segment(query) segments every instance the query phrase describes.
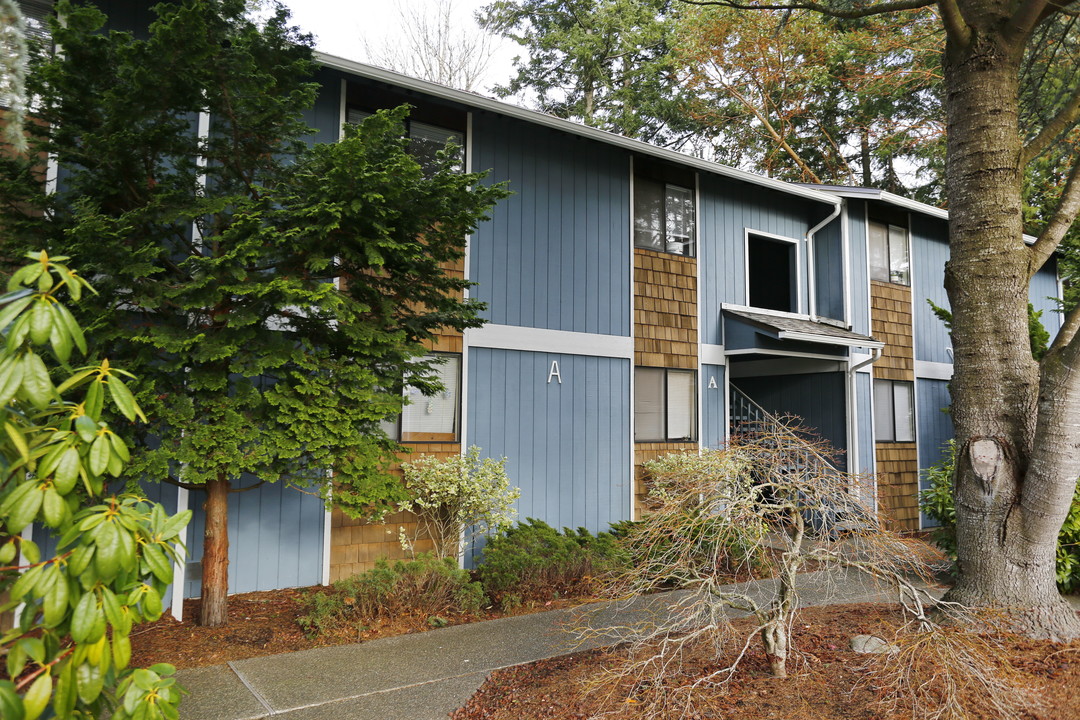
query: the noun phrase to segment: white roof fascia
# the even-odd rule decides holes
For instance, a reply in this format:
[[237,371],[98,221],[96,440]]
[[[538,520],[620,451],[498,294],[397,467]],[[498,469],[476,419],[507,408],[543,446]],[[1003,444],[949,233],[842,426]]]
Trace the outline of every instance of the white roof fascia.
[[[848,198],[875,199],[913,211],[932,216],[941,219],[948,220],[950,214],[946,210],[885,191],[872,188],[844,188],[837,186],[830,186],[825,192]],[[1037,238],[1025,233],[1023,237],[1026,244],[1033,244]]]
[[783,330],[776,334],[779,340],[792,340],[851,347],[873,348],[880,349],[884,348],[884,343],[870,338],[866,340],[860,340],[852,338],[841,338],[833,336]]
[[315,60],[325,67],[395,85],[480,109],[500,114],[619,147],[638,153],[652,156],[710,173],[769,188],[777,191],[834,206],[839,205],[835,194],[810,189],[690,156],[670,149],[658,147],[609,132],[481,96],[475,93],[463,91],[321,52],[315,52]]

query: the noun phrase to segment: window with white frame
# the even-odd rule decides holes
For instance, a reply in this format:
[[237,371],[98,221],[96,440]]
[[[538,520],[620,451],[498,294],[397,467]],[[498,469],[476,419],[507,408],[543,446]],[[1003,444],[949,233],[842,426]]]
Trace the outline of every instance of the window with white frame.
[[797,242],[748,232],[746,239],[747,275],[747,304],[752,307],[794,313],[798,313],[798,293]]
[[904,227],[871,220],[868,224],[870,267],[870,279],[904,285],[910,285],[910,265],[908,233]]
[[876,439],[879,442],[915,442],[915,429],[913,383],[908,381],[885,380],[878,379],[874,381],[874,408]]
[[697,438],[697,409],[696,372],[689,370],[636,367],[635,372],[635,440],[641,442],[692,441]]
[[[409,140],[409,151],[427,175],[433,174],[437,165],[437,154],[452,144],[455,152],[453,169],[457,172],[463,172],[465,167],[464,146],[464,135],[460,132],[409,119],[405,130]],[[349,108],[346,113],[346,121],[351,124],[358,124],[373,113],[355,108]]]
[[657,180],[641,175],[634,175],[634,243],[637,247],[691,257],[695,255],[695,210],[694,193],[691,188]]
[[406,403],[400,416],[383,422],[383,428],[389,437],[408,443],[437,442],[456,442],[459,438],[461,395],[461,355],[437,353],[432,356],[443,361],[433,369],[444,389],[432,396],[425,396],[417,388],[405,387]]

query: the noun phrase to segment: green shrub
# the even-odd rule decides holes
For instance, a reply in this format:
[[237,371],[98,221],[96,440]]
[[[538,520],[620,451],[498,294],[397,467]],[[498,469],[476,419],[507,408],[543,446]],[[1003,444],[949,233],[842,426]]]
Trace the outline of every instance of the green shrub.
[[366,625],[378,620],[410,615],[425,619],[429,625],[440,627],[449,623],[445,616],[460,613],[477,612],[486,601],[482,586],[471,580],[468,572],[459,568],[453,559],[437,558],[430,554],[420,554],[414,559],[392,563],[380,558],[374,569],[336,582],[329,588],[308,595],[306,612],[298,618],[298,623],[309,638],[349,625]]
[[529,517],[525,522],[489,539],[483,551],[483,560],[477,571],[486,592],[507,610],[525,600],[546,601],[558,596],[588,592],[592,580],[627,567],[629,557],[614,535],[602,532],[594,535],[583,528],[576,530],[566,529],[561,533],[541,521]]
[[510,526],[516,515],[513,505],[520,495],[519,489],[511,486],[505,471],[506,459],[480,458],[480,448],[473,446],[462,456],[443,458],[424,456],[402,464],[404,484],[410,498],[400,505],[398,509],[413,512],[417,517],[415,536],[410,537],[402,531],[401,540],[403,548],[411,552],[418,540],[427,539],[432,542],[436,556],[443,558],[455,556],[461,539],[467,547],[475,536],[502,530]]
[[[932,531],[931,538],[954,562],[956,557],[956,516],[952,490],[952,476],[955,463],[956,445],[950,440],[943,460],[925,471],[930,486],[920,494],[920,507],[925,514],[939,522],[940,526]],[[1056,556],[1056,581],[1061,592],[1068,593],[1080,591],[1080,480],[1078,482],[1069,513],[1059,534]]]

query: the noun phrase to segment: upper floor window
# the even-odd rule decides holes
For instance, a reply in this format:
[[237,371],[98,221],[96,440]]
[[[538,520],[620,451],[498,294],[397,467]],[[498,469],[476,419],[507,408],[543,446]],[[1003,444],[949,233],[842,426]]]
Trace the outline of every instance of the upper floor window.
[[[446,148],[449,143],[455,146],[454,168],[455,172],[463,172],[465,167],[464,146],[464,135],[460,132],[421,122],[409,120],[405,129],[409,140],[409,151],[420,165],[426,175],[434,174],[437,164],[437,153]],[[373,113],[350,107],[346,114],[346,121],[351,124],[358,124]]]
[[697,435],[696,372],[689,370],[636,367],[635,372],[635,440],[640,442],[693,441]]
[[461,355],[434,353],[436,357],[443,359],[443,363],[434,369],[444,389],[435,395],[425,396],[416,388],[406,387],[405,392],[408,402],[404,407],[401,416],[383,422],[383,428],[389,437],[405,442],[456,442],[459,438],[461,395]]
[[43,38],[47,38],[49,34],[48,27],[48,19],[53,10],[53,0],[18,0],[19,7],[23,15],[28,33],[32,36]]
[[695,255],[695,210],[694,193],[691,188],[654,179],[641,175],[634,175],[634,245],[638,247],[691,257]]
[[910,264],[908,234],[906,229],[899,226],[871,220],[868,224],[870,267],[870,279],[910,286]]
[[747,272],[747,304],[752,307],[794,313],[798,312],[798,241],[788,239],[748,233],[746,237]]
[[915,442],[913,383],[906,381],[883,380],[877,379],[874,383],[874,410],[876,438],[878,442]]

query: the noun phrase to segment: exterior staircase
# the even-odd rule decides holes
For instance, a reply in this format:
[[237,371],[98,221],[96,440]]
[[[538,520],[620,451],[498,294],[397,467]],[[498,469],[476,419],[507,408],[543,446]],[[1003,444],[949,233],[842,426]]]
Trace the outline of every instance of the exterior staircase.
[[769,438],[787,437],[788,441],[782,444],[774,440],[777,451],[784,454],[783,461],[779,466],[778,473],[814,478],[814,482],[836,483],[841,492],[823,493],[827,500],[804,510],[804,519],[815,532],[832,534],[852,529],[861,524],[860,518],[866,514],[855,494],[858,490],[850,486],[850,478],[825,457],[809,442],[792,431],[778,418],[763,408],[733,384],[730,384],[729,417],[731,437],[760,435]]

